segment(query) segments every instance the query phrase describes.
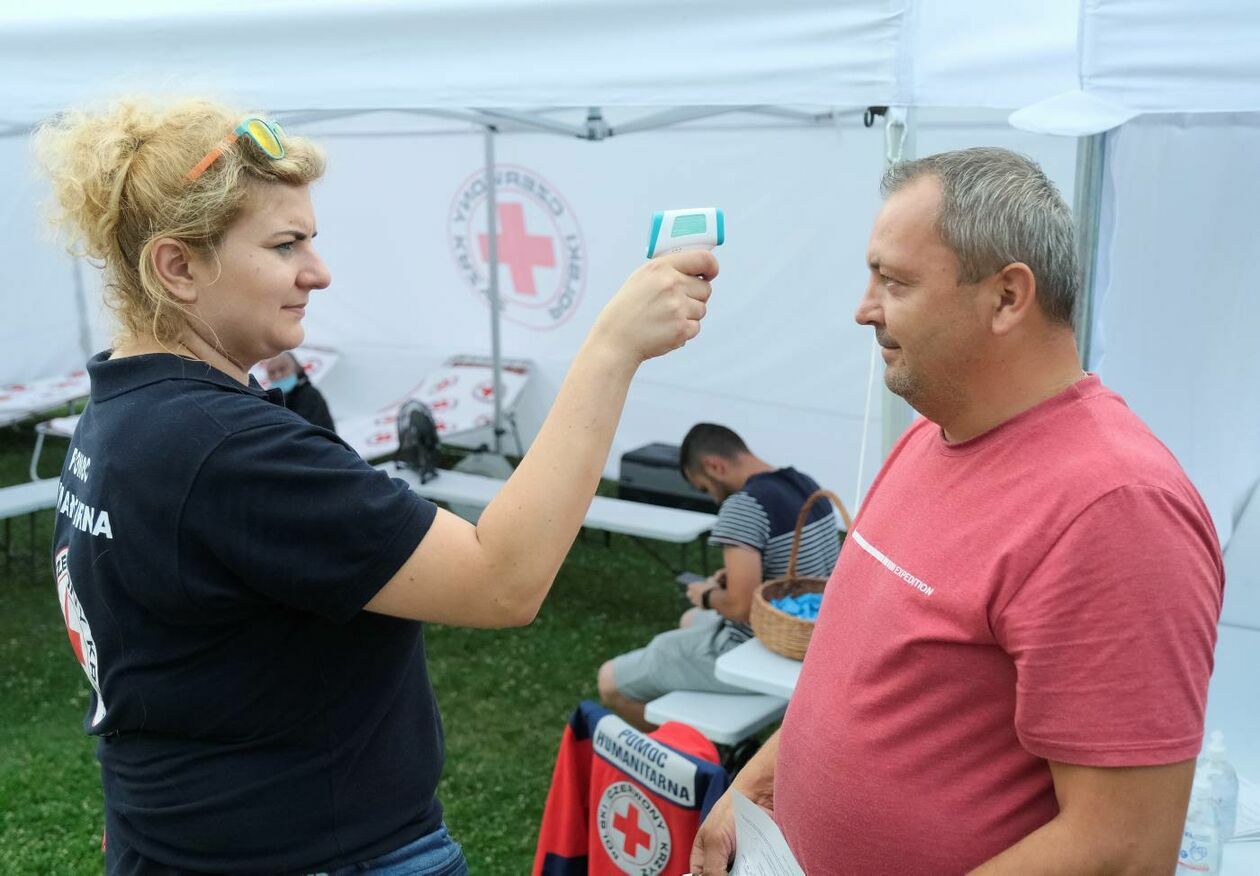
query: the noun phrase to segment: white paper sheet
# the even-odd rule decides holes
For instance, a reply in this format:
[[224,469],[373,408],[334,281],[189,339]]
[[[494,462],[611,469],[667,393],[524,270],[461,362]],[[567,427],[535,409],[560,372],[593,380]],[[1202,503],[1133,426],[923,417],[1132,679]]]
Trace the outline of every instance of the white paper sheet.
[[796,861],[778,827],[766,812],[737,791],[732,793],[736,833],[736,856],[729,876],[804,876],[804,872]]
[[1243,776],[1239,776],[1239,788],[1237,806],[1237,817],[1235,833],[1230,841],[1260,841],[1260,787]]

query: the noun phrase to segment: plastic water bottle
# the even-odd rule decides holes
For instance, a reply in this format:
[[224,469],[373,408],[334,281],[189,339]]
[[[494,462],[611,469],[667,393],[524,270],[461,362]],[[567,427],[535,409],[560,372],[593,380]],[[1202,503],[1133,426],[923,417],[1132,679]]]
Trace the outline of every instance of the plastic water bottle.
[[1233,836],[1236,828],[1238,791],[1239,787],[1237,774],[1234,768],[1227,760],[1223,732],[1218,730],[1210,733],[1208,745],[1204,749],[1204,755],[1196,769],[1203,770],[1206,774],[1210,788],[1210,796],[1218,812],[1222,842],[1227,841]]
[[1211,787],[1205,771],[1196,769],[1177,865],[1177,874],[1205,874],[1215,876],[1221,872],[1222,850],[1223,842],[1221,838],[1217,811],[1211,800]]

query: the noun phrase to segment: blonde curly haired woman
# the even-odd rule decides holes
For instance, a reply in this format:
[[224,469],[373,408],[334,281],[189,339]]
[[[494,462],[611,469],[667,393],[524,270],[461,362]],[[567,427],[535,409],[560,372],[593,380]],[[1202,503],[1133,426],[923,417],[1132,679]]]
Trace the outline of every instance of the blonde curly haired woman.
[[465,873],[463,852],[446,831],[435,791],[443,759],[442,730],[425,663],[422,622],[482,627],[525,625],[534,618],[580,526],[599,477],[633,374],[645,359],[664,354],[697,334],[718,264],[705,252],[683,253],[645,264],[631,275],[595,321],[532,448],[475,526],[427,502],[368,465],[334,435],[303,421],[247,377],[249,366],[300,344],[305,307],[332,279],[315,248],[317,225],[308,190],[325,169],[318,147],[268,121],[204,101],[167,104],[128,99],[96,111],[66,113],[37,132],[37,150],[52,181],[62,220],[80,251],[105,269],[108,302],[121,325],[115,346],[88,362],[93,388],[62,472],[53,559],[72,644],[93,689],[84,729],[97,738],[106,808],[106,868],[108,873],[230,872]]

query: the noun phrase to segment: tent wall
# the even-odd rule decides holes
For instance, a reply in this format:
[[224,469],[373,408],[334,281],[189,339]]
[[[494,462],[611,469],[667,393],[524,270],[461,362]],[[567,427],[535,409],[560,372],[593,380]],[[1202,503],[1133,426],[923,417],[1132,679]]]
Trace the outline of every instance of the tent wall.
[[1223,544],[1228,542],[1238,515],[1260,476],[1260,343],[1260,304],[1253,262],[1260,233],[1254,209],[1260,192],[1260,171],[1251,156],[1260,154],[1260,115],[1145,116],[1109,134],[1098,264],[1099,278],[1094,329],[1095,357],[1092,364],[1171,449],[1205,498]]
[[4,290],[0,319],[0,385],[19,382],[69,371],[82,365],[81,324],[73,264],[44,220],[45,189],[34,175],[29,142],[24,138],[0,138],[0,235],[0,290]]

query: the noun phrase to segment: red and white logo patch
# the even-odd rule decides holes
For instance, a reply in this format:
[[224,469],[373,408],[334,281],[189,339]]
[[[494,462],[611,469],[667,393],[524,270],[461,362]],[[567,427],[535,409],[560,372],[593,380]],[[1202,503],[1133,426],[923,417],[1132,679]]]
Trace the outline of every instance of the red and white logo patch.
[[97,650],[90,626],[74,591],[68,567],[68,547],[62,547],[55,556],[54,561],[58,597],[70,643],[76,658],[83,669],[96,695],[96,707],[91,726],[96,726],[107,714],[100,688],[99,665]]
[[[536,172],[517,165],[497,165],[495,172],[500,304],[503,318],[535,330],[549,330],[566,322],[577,308],[585,288],[587,272],[585,242],[571,207],[559,192]],[[484,169],[469,176],[456,190],[447,221],[449,243],[457,270],[471,289],[488,305],[489,291],[489,240],[487,212],[487,188]]]
[[494,398],[494,386],[493,381],[487,380],[479,383],[473,388],[472,395],[475,400],[488,403],[492,403]]
[[458,375],[448,375],[441,378],[429,391],[429,396],[435,396],[458,383]]
[[634,783],[619,780],[609,785],[601,797],[596,815],[598,832],[605,850],[615,865],[625,873],[637,876],[656,876],[664,871],[672,855],[672,844],[668,825],[658,808]]

